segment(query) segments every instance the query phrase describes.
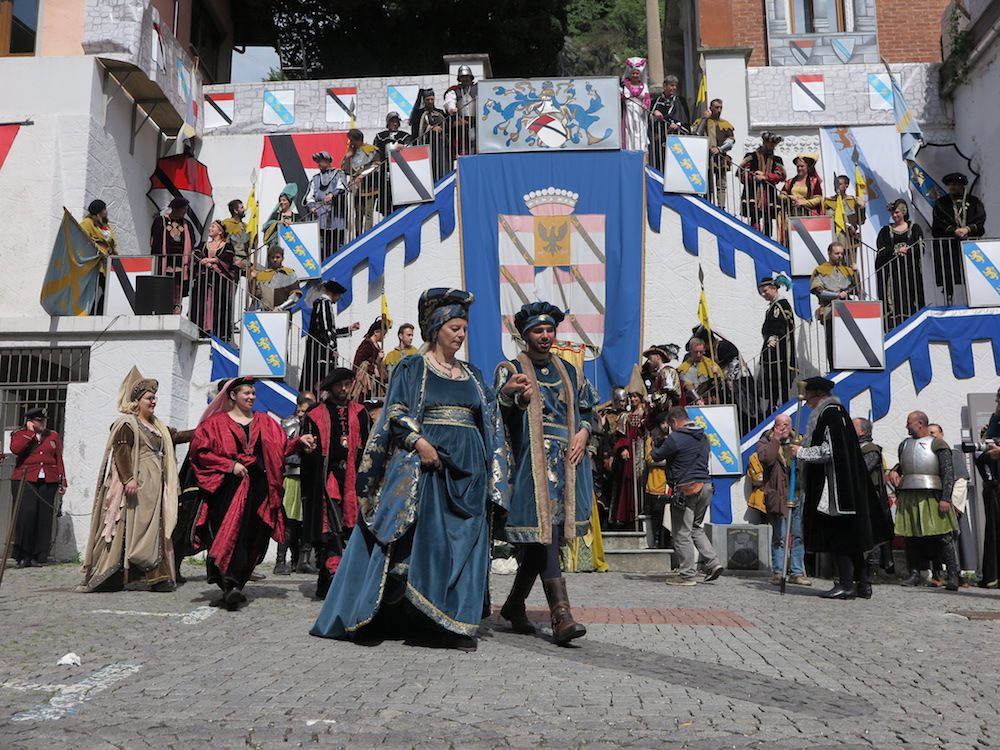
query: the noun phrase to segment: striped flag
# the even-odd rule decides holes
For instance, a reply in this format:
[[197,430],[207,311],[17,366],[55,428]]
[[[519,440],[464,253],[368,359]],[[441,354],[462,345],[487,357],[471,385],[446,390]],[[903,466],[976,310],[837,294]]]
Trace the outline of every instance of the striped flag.
[[896,129],[900,136],[902,156],[904,160],[914,160],[919,149],[923,142],[923,135],[918,123],[902,92],[900,80],[895,76],[891,76],[893,99],[893,105]]

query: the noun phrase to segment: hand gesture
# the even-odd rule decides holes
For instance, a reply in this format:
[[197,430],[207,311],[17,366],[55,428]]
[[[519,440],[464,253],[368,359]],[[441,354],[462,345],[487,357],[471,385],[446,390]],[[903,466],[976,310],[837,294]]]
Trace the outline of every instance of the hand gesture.
[[247,474],[247,469],[244,465],[237,461],[233,464],[232,473],[236,476],[243,476]]
[[360,329],[360,323],[356,321],[356,322],[352,323],[350,327],[351,332],[352,331],[356,331]]
[[305,453],[309,454],[313,453],[317,445],[315,436],[308,434],[299,436],[299,443]]
[[138,482],[134,479],[132,479],[124,485],[124,490],[125,494],[129,497],[135,497],[137,493],[138,489]]
[[898,488],[901,483],[902,479],[900,474],[894,470],[890,470],[887,476],[888,481],[891,485]]
[[501,387],[501,392],[506,395],[514,395],[523,391],[525,387],[529,385],[530,382],[527,376],[521,373],[516,373]]
[[590,431],[586,429],[580,429],[574,436],[570,444],[567,454],[567,458],[571,465],[575,466],[579,464],[585,454]]
[[941,514],[948,514],[951,508],[951,503],[947,500],[943,499],[939,501],[938,507]]
[[621,454],[623,459],[623,460],[627,461],[630,459],[630,455],[631,455],[628,449],[623,449]]
[[438,452],[432,444],[424,438],[420,438],[415,445],[416,450],[419,455],[421,466],[434,467],[439,466],[439,459]]

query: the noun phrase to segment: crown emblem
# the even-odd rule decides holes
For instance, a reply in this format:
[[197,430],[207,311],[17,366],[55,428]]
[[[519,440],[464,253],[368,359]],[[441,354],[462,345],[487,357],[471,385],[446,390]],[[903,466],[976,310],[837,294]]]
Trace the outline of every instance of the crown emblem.
[[523,200],[531,214],[537,216],[548,216],[567,215],[572,213],[579,198],[579,194],[568,190],[550,187],[539,190],[532,191],[523,196]]

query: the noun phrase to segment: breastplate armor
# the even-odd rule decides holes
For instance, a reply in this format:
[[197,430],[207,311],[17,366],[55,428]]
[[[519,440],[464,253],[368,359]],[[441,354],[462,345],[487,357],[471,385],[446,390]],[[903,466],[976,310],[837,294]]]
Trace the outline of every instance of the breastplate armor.
[[900,466],[903,476],[900,489],[925,490],[938,490],[942,489],[940,470],[937,457],[932,449],[934,441],[934,437],[928,436],[921,438],[908,438],[904,443],[900,458]]

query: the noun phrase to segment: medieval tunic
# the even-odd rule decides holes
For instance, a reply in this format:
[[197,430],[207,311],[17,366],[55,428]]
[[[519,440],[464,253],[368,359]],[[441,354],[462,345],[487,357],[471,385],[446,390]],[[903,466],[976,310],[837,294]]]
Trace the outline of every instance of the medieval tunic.
[[512,466],[511,495],[505,530],[508,542],[552,544],[554,530],[567,539],[585,535],[589,529],[593,500],[593,478],[589,455],[585,454],[575,468],[566,461],[569,444],[579,429],[589,425],[598,397],[593,387],[585,378],[581,382],[573,366],[554,355],[545,365],[535,364],[524,353],[516,359],[499,365],[495,375],[495,390],[499,393],[514,372],[526,373],[535,383],[534,396],[524,409],[515,401],[501,397],[501,413],[507,429]]
[[847,555],[864,553],[892,537],[892,524],[887,507],[881,506],[872,487],[851,418],[836,396],[827,396],[811,412],[806,432],[807,445],[801,447],[796,457],[801,464],[805,496],[803,507],[803,536],[807,551]]
[[337,339],[351,336],[351,327],[337,327],[335,317],[335,302],[325,294],[320,294],[313,304],[306,343],[306,349],[302,365],[299,390],[316,390],[318,385],[338,364]]
[[772,407],[777,407],[789,398],[792,383],[797,371],[794,330],[794,315],[790,304],[785,299],[777,299],[769,305],[762,328],[763,343],[760,356],[760,368],[762,380],[762,397]]
[[[419,355],[401,361],[390,383],[385,408],[366,445],[357,482],[362,523],[355,529],[311,634],[331,638],[347,638],[404,599],[409,607],[443,630],[466,636],[475,635],[488,603],[488,574],[490,561],[489,502],[501,502],[506,472],[492,392],[485,385],[477,368],[462,362],[462,377],[453,380],[437,372]],[[437,449],[441,463],[438,468],[422,467],[415,446],[421,436]]]
[[949,194],[941,197],[935,203],[933,211],[932,233],[935,238],[949,238],[936,243],[934,248],[935,282],[950,297],[956,284],[962,283],[963,276],[961,241],[954,234],[959,227],[966,227],[970,230],[966,239],[974,239],[985,235],[986,212],[983,202],[977,197],[967,194],[957,197]]
[[[644,473],[644,437],[646,430],[646,412],[642,409],[625,414],[618,422],[618,431],[614,448],[613,471],[614,502],[610,518],[614,523],[629,524],[635,522],[639,498],[636,497],[636,488],[642,486],[641,478]],[[624,455],[624,451],[628,451],[628,459]],[[635,477],[640,477],[637,483]]]
[[[778,187],[787,179],[782,158],[772,153],[767,155],[760,148],[745,155],[742,164],[741,179],[743,183],[742,212],[754,227],[770,235],[772,221],[778,217],[778,206],[776,200]],[[763,173],[763,179],[758,179],[754,176],[757,171]]]
[[[900,232],[890,225],[884,226],[878,233],[876,244],[878,250],[875,261],[879,297],[884,305],[887,331],[897,326],[924,307],[924,292],[921,257],[923,240],[923,233],[919,226],[910,222],[905,230]],[[903,254],[898,254],[904,247],[909,249]]]
[[339,565],[347,537],[355,526],[358,513],[356,486],[357,468],[370,431],[371,422],[366,410],[360,403],[352,402],[342,405],[327,401],[310,410],[304,419],[303,433],[317,436],[317,448],[310,454],[305,454],[302,461],[303,481],[303,540],[324,553],[328,573],[334,573]]
[[[284,525],[281,511],[284,457],[288,449],[284,432],[276,422],[264,413],[254,413],[251,424],[241,425],[224,412],[220,412],[199,423],[190,446],[191,463],[205,499],[195,525],[200,546],[207,549],[208,582],[242,588],[249,579],[255,566],[263,560],[271,536],[280,543],[284,543]],[[231,472],[236,461],[247,468],[246,474],[238,477]]]
[[[239,276],[238,268],[234,265],[235,253],[232,244],[224,241],[220,246],[210,246],[206,241],[195,254],[196,268],[191,290],[191,320],[200,328],[227,341],[231,340],[233,332],[233,311],[237,289],[236,282]],[[201,261],[213,257],[217,263],[213,266],[201,265]]]
[[158,273],[172,276],[174,283],[174,304],[179,306],[182,296],[186,296],[191,270],[191,258],[197,239],[197,234],[193,224],[187,217],[179,221],[171,218],[167,215],[159,215],[154,219],[151,229],[150,247],[152,256],[161,256],[157,269]]
[[[174,578],[173,548],[170,538],[177,520],[178,476],[173,444],[165,427],[154,431],[133,415],[120,417],[112,426],[95,495],[90,531],[84,553],[84,580],[77,590],[87,592],[117,588],[132,581],[140,580],[152,586]],[[124,486],[134,479],[139,487],[134,497],[125,496]]]
[[62,442],[58,432],[47,430],[37,433],[28,428],[13,431],[10,437],[10,449],[16,460],[15,467],[11,475],[11,497],[15,499],[20,491],[22,499],[14,532],[12,555],[16,560],[23,562],[35,561],[43,563],[48,559],[51,540],[57,491],[66,484]]
[[[937,473],[941,481],[941,489],[896,489],[896,532],[903,537],[921,537],[945,535],[958,530],[957,516],[952,506],[947,513],[941,513],[938,504],[942,498],[951,499],[954,482],[954,472],[952,451],[949,445],[941,438],[923,439],[919,443],[929,443],[930,449],[936,457]],[[899,445],[899,457],[902,465],[904,447],[915,438],[910,438]]]

